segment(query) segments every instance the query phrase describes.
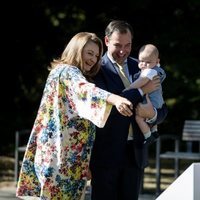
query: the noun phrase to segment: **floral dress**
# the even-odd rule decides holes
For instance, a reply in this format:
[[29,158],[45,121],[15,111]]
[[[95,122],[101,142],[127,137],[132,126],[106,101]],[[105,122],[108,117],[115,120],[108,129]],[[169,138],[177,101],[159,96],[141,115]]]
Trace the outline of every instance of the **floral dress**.
[[80,200],[87,181],[87,175],[91,150],[95,137],[95,125],[99,127],[103,127],[110,113],[112,106],[106,103],[106,99],[110,93],[98,88],[93,84],[88,82],[77,67],[65,65],[61,65],[51,71],[48,77],[41,102],[35,122],[32,130],[24,157],[20,173],[17,187],[16,196],[22,199],[62,200]]

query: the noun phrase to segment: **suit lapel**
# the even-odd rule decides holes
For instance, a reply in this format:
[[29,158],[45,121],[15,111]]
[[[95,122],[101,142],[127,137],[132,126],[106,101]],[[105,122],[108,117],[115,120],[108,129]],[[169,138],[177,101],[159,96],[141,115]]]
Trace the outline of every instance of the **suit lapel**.
[[[135,65],[132,64],[131,59],[132,59],[134,58],[130,58],[130,56],[127,60],[128,67],[130,79],[133,83],[134,79],[134,75],[139,71],[139,67]],[[133,60],[137,61],[137,59],[135,59]]]
[[119,90],[123,90],[125,88],[123,83],[114,65],[108,58],[106,54],[103,56],[102,69],[103,71],[104,69],[106,76],[107,76],[109,80],[108,80],[110,84],[112,82],[111,86],[115,88],[114,86],[117,86]]

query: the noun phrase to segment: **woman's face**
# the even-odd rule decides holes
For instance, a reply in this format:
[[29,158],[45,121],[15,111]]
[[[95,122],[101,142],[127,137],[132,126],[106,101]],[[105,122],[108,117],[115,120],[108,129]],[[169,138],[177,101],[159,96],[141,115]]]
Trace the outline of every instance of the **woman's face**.
[[97,44],[91,41],[89,41],[85,46],[83,50],[83,69],[86,71],[90,71],[93,66],[97,63],[99,56],[99,48]]

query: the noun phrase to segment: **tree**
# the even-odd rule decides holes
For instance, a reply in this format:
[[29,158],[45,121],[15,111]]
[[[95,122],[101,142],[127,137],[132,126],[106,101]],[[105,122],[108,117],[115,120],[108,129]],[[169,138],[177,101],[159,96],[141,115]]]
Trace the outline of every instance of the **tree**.
[[182,122],[186,119],[200,119],[200,111],[198,107],[200,104],[200,72],[198,51],[200,44],[199,33],[200,9],[200,4],[198,0],[179,0],[175,2],[171,0],[161,1],[156,0],[154,1],[146,0],[136,1],[128,0],[122,3],[114,1],[100,2],[95,2],[72,0],[74,1],[32,0],[28,1],[20,1],[6,2],[10,5],[4,5],[7,14],[3,16],[5,20],[2,25],[2,39],[6,41],[6,46],[2,48],[5,55],[3,57],[2,76],[5,76],[7,81],[1,79],[2,90],[2,107],[0,116],[1,130],[5,139],[2,140],[0,149],[2,153],[9,152],[13,153],[14,141],[14,131],[17,129],[32,127],[37,111],[48,72],[47,67],[52,59],[59,56],[71,36],[80,31],[89,31],[96,32],[103,40],[105,26],[112,19],[122,19],[126,20],[133,25],[134,31],[133,50],[132,55],[137,56],[138,49],[145,43],[154,43],[160,49],[161,62],[167,73],[167,78],[164,84],[164,95],[169,109],[169,113],[167,119],[161,127],[161,132],[168,132],[169,130],[175,133],[179,132],[182,127]]

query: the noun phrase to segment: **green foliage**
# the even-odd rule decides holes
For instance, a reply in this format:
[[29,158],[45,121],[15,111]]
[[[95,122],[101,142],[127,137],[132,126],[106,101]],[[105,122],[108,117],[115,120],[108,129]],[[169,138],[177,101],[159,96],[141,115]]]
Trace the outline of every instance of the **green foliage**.
[[2,75],[6,75],[8,79],[6,83],[2,81],[3,107],[0,114],[1,130],[5,137],[4,144],[14,144],[14,131],[17,129],[32,127],[37,111],[48,72],[47,68],[51,60],[59,56],[72,35],[80,31],[91,31],[96,32],[103,40],[104,34],[104,30],[108,22],[112,19],[123,19],[131,23],[134,29],[133,52],[133,56],[137,56],[138,48],[145,43],[153,43],[157,45],[160,52],[161,64],[165,69],[167,73],[167,77],[163,84],[164,96],[169,109],[169,113],[167,118],[160,128],[162,132],[169,132],[181,133],[182,124],[185,119],[200,119],[200,113],[199,107],[200,103],[200,73],[199,60],[200,33],[199,29],[200,13],[200,5],[199,0],[182,0],[174,1],[170,0],[162,1],[155,0],[155,1],[146,0],[136,1],[128,0],[121,3],[112,0],[105,3],[101,2],[80,1],[76,0],[71,1],[35,0],[25,1],[14,1],[4,8],[10,12],[4,17],[6,18],[5,27],[1,28],[8,42],[7,46],[3,49],[6,55],[4,59],[7,62],[6,67],[2,67],[3,71]]

